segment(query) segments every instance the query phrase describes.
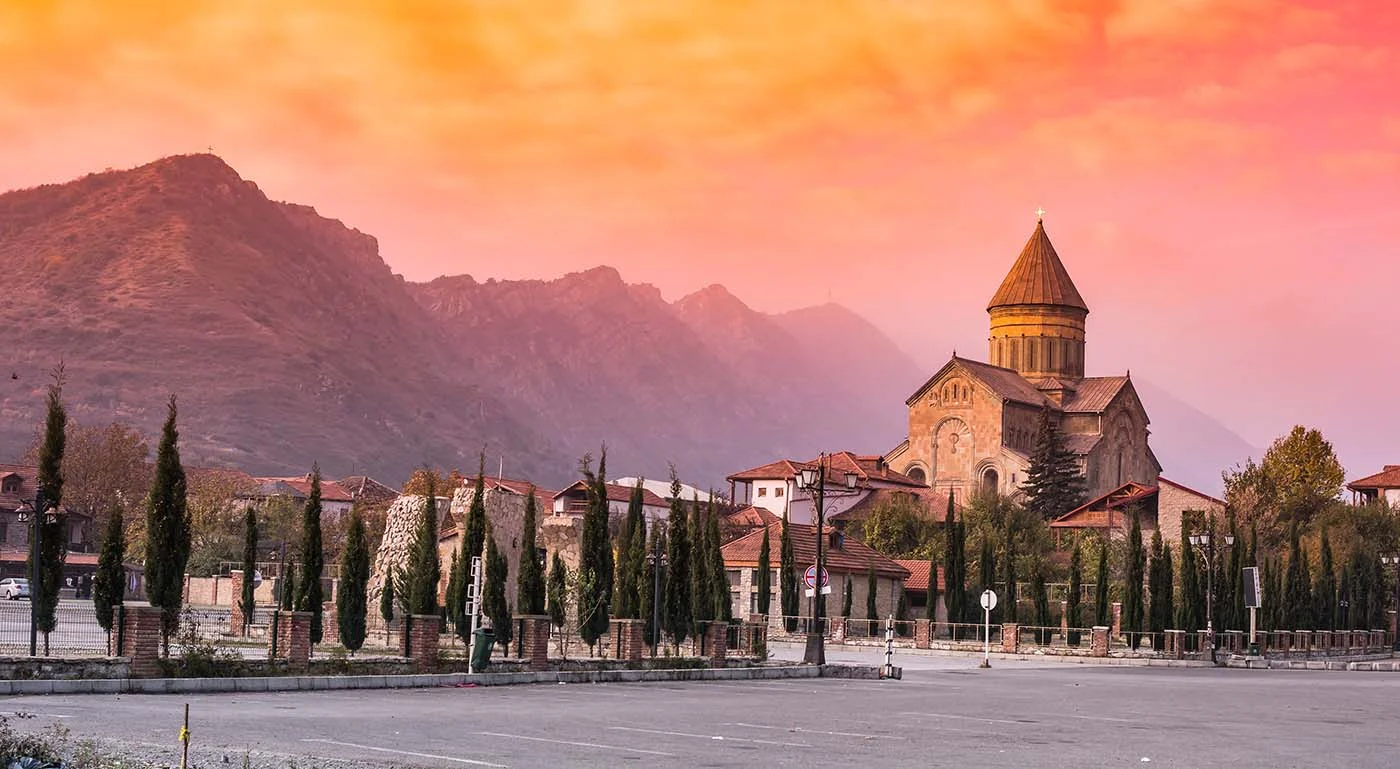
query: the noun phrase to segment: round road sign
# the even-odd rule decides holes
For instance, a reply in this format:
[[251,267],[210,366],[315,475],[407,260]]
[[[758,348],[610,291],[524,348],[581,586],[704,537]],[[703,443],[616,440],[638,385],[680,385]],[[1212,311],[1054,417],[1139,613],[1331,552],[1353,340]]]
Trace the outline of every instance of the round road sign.
[[980,598],[980,603],[983,609],[989,611],[995,609],[997,602],[997,596],[994,591],[990,590],[984,590]]
[[[808,567],[804,574],[804,581],[808,588],[815,588],[816,576],[816,566],[813,565]],[[824,567],[821,574],[821,583],[822,587],[826,587],[829,583],[829,574]]]

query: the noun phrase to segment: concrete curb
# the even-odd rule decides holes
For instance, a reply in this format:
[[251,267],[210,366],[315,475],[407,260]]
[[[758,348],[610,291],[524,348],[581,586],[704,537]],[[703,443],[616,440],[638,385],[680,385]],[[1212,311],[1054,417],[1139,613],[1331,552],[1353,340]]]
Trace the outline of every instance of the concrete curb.
[[828,677],[879,680],[879,668],[872,666],[844,665],[785,665],[744,668],[720,668],[535,672],[467,674],[462,673],[440,674],[345,676],[284,676],[280,677],[32,680],[0,681],[0,696],[56,694],[156,694],[295,691],[493,686],[528,684],[559,684],[701,681],[756,681]]
[[1372,672],[1400,672],[1400,662],[1388,659],[1350,661],[1340,660],[1299,660],[1256,658],[1234,659],[1227,662],[1227,667],[1238,669],[1355,671]]
[[[993,650],[989,656],[991,660],[1011,663],[1026,662],[1049,662],[1068,665],[1103,666],[1168,667],[1215,667],[1210,661],[1192,660],[1180,660],[1145,657],[1093,657],[1086,654],[1080,655],[1036,654],[1032,653],[1010,654]],[[895,648],[894,655],[896,662],[902,656],[945,657],[980,659],[984,656],[982,651],[939,649]],[[803,644],[783,641],[769,641],[769,646],[796,649],[804,648]],[[873,647],[854,649],[837,645],[827,645],[828,653],[846,651],[870,651]]]

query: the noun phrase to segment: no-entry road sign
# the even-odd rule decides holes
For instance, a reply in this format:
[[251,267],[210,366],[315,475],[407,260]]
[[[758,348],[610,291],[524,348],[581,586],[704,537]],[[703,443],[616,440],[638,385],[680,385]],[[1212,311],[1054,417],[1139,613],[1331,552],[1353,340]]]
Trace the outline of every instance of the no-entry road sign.
[[[813,565],[808,567],[804,574],[804,581],[808,588],[816,588],[817,566]],[[829,583],[829,574],[824,567],[821,571],[821,586],[825,588]]]

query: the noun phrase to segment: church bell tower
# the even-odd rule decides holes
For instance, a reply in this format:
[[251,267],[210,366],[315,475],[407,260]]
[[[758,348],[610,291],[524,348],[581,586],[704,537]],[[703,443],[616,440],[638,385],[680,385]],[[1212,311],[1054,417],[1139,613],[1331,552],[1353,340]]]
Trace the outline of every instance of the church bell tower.
[[1029,380],[1060,378],[1068,385],[1084,377],[1085,329],[1089,311],[1045,232],[1042,221],[1038,221],[1035,230],[988,306],[991,333],[989,360],[993,365],[1014,370]]

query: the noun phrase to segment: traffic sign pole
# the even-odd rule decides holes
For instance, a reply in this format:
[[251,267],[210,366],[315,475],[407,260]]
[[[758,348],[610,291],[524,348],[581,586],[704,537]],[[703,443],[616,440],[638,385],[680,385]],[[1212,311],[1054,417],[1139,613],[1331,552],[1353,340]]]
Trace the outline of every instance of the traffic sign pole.
[[980,603],[984,611],[984,659],[979,667],[984,668],[990,668],[990,660],[989,656],[990,648],[990,612],[997,604],[997,597],[994,591],[989,589],[982,592],[980,599]]

